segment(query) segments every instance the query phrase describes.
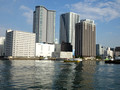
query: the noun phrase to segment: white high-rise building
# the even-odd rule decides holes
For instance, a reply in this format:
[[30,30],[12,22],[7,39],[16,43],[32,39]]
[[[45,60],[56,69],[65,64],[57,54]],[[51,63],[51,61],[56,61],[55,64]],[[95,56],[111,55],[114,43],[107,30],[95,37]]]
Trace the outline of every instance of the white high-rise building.
[[47,10],[45,7],[41,6],[36,6],[35,10],[33,14],[34,14],[33,19],[33,33],[36,33],[36,42],[39,43],[44,43],[42,42],[49,43],[54,43],[55,35],[55,19],[56,11],[51,10]]
[[34,57],[35,55],[35,36],[37,36],[33,33],[29,33],[27,32],[17,31],[7,30],[6,33],[6,45],[5,54],[6,56],[19,57]]
[[0,56],[4,56],[5,50],[4,49],[5,41],[5,37],[0,37]]
[[60,16],[60,43],[64,42],[71,43],[71,46],[72,44],[74,51],[75,49],[75,24],[79,22],[80,20],[80,15],[77,14],[72,12],[67,13],[63,14]]

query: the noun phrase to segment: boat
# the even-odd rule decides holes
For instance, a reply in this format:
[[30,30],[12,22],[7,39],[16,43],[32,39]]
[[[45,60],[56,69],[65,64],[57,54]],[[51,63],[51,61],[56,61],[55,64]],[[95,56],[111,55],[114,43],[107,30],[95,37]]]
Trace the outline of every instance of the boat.
[[110,60],[106,60],[108,61],[105,61],[105,63],[112,64],[120,64],[120,60],[112,60],[114,61]]
[[107,58],[103,60],[107,61],[114,61],[114,59],[112,58]]
[[80,58],[70,58],[72,59],[67,59],[63,61],[65,62],[81,62],[83,60]]
[[116,59],[115,57],[115,59],[111,58],[112,59],[105,59],[105,63],[112,64],[120,64],[120,58]]

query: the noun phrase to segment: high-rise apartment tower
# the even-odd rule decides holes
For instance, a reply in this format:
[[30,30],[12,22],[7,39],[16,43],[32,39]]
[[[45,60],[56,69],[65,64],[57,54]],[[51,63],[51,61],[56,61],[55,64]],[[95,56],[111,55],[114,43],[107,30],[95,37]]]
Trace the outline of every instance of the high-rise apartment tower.
[[95,57],[96,55],[96,27],[93,20],[85,19],[86,20],[81,20],[80,23],[77,23],[76,26],[75,41],[75,54],[76,56],[91,57]]
[[68,43],[72,43],[70,44],[74,47],[72,48],[75,49],[75,24],[79,22],[80,20],[80,16],[78,14],[71,12],[63,14],[60,16],[60,43],[64,42]]
[[39,43],[54,43],[55,33],[55,18],[56,12],[52,10],[47,10],[45,7],[41,6],[36,6],[35,10],[33,14],[34,14],[33,17],[33,33],[36,33],[36,42]]

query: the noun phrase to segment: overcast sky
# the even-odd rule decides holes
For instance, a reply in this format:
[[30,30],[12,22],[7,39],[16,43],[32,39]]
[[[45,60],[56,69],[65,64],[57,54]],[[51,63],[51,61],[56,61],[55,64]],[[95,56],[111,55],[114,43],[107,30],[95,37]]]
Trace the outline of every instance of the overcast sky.
[[35,10],[35,6],[41,5],[45,7],[49,10],[55,10],[56,12],[56,38],[60,39],[59,38],[59,28],[60,22],[59,24],[60,15],[63,13],[70,12],[74,12],[80,14],[80,19],[91,19],[95,21],[96,27],[96,43],[100,44],[107,47],[113,47],[120,46],[120,0],[0,0],[0,36],[5,36],[5,33],[6,29],[10,29],[23,31],[28,32],[32,32],[33,26],[33,11]]

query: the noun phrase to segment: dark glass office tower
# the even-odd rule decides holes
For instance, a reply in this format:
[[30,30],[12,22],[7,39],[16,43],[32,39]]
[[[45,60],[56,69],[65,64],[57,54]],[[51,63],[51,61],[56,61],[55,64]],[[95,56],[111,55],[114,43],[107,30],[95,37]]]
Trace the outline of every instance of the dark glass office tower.
[[60,19],[60,43],[64,42],[68,43],[72,43],[70,44],[74,47],[72,48],[75,49],[75,24],[79,22],[80,20],[80,16],[78,14],[71,12],[67,12],[69,13],[61,14]]

